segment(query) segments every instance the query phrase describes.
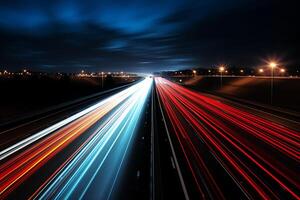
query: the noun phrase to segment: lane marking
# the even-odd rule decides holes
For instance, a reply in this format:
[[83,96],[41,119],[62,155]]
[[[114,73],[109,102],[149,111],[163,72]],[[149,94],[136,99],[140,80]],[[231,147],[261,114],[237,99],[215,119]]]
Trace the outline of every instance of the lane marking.
[[152,91],[151,96],[152,94],[151,103],[151,158],[150,160],[151,164],[150,175],[152,179],[152,184],[150,185],[150,189],[152,196],[151,195],[150,199],[155,199],[155,174],[154,151],[154,82],[152,87]]
[[172,165],[173,168],[176,169],[173,158],[171,155],[170,157]]
[[180,181],[183,191],[184,195],[186,200],[187,200],[191,199],[189,198],[185,183],[184,182],[182,174],[179,166],[177,157],[176,156],[172,141],[171,140],[171,139],[167,126],[165,118],[160,101],[159,95],[157,95],[160,109],[161,111],[164,123],[168,138],[168,139],[171,149],[175,164]]

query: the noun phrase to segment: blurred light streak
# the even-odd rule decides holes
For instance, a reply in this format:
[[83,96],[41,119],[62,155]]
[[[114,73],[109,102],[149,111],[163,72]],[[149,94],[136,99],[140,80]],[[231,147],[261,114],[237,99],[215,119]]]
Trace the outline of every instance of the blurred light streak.
[[[279,198],[281,193],[289,194],[293,198],[299,199],[300,183],[299,177],[296,170],[299,163],[300,133],[242,110],[236,108],[195,92],[162,78],[155,78],[156,88],[177,139],[184,154],[187,162],[196,184],[202,197],[208,195],[211,197],[222,197],[222,193],[212,175],[212,171],[207,168],[203,153],[199,146],[199,141],[203,142],[209,151],[229,174],[248,197],[256,198],[257,197],[270,199],[275,198]],[[291,166],[295,165],[295,170],[286,165],[287,160]],[[281,188],[280,193],[276,188]]]
[[64,126],[85,115],[98,108],[102,109],[101,108],[115,99],[120,102],[129,96],[135,91],[138,86],[139,88],[138,84],[127,89],[108,98],[72,116],[53,125],[29,137],[5,149],[0,152],[0,161],[14,153],[25,147],[42,138],[45,137],[50,134]]
[[[112,116],[116,116],[118,112],[122,114],[122,110],[126,105],[126,108],[135,108],[136,111],[134,116],[130,118],[131,114],[126,115],[130,120],[132,126],[137,123],[137,119],[140,113],[140,108],[143,104],[146,98],[152,84],[152,79],[148,78],[102,101],[79,113],[74,115],[63,121],[20,142],[12,148],[8,148],[2,155],[4,159],[10,155],[9,159],[0,166],[0,198],[4,198],[6,196],[17,187],[25,180],[56,155],[77,138],[79,137],[102,118],[112,112],[113,112]],[[97,129],[101,132],[100,137],[107,138],[112,128],[120,128],[111,122],[107,121],[104,123],[99,125]],[[84,148],[89,140],[95,140],[93,136],[100,134],[93,133],[79,148]],[[17,155],[11,155],[21,149],[29,145],[30,144],[34,144]],[[126,132],[133,132],[133,128],[132,128]],[[110,125],[110,129],[106,129]],[[68,164],[67,160],[64,164]]]
[[[110,118],[106,120],[105,124],[101,129],[94,132],[93,137],[77,155],[73,158],[71,162],[62,169],[60,173],[55,176],[39,194],[38,198],[55,199],[60,199],[80,197],[80,199],[85,198],[93,198],[108,199],[112,191],[127,151],[129,147],[136,126],[152,84],[152,79],[147,79],[144,85],[144,87],[124,102],[124,104],[117,109]],[[97,186],[96,189],[92,187],[93,184]],[[109,167],[102,167],[105,165]]]

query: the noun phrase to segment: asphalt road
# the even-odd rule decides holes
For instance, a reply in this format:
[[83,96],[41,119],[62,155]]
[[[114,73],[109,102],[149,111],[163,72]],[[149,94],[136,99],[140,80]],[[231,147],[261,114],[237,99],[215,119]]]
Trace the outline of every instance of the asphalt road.
[[[264,198],[295,199],[299,198],[300,180],[298,175],[300,138],[299,131],[299,122],[286,119],[282,117],[267,113],[245,105],[209,95],[202,94],[183,87],[161,78],[156,78],[156,88],[166,120],[166,126],[169,131],[184,183],[189,199],[257,199]],[[183,185],[182,192],[185,189]]]
[[136,83],[131,83],[126,85],[117,87],[104,91],[87,96],[57,105],[40,111],[35,113],[30,114],[2,124],[0,124],[0,150],[1,150],[17,142],[22,139],[27,137],[56,123],[62,120],[83,110],[105,98],[106,98]]
[[1,150],[0,155],[1,160],[0,167],[0,198],[16,199],[39,198],[64,198],[113,199],[136,197],[142,199],[149,197],[150,179],[150,132],[150,112],[152,79],[146,79],[97,102],[82,110],[36,133],[32,134],[12,145]]
[[155,78],[155,84],[148,78],[134,85],[107,92],[67,106],[62,109],[58,108],[34,119],[23,123],[0,134],[1,141],[0,164],[0,198],[15,199],[42,198],[46,199],[65,198],[77,199],[81,197],[87,199],[255,199],[266,198],[295,199],[299,198],[300,179],[298,175],[300,139],[299,133],[300,127],[299,122],[258,109],[254,107],[211,95],[196,92],[160,78]]

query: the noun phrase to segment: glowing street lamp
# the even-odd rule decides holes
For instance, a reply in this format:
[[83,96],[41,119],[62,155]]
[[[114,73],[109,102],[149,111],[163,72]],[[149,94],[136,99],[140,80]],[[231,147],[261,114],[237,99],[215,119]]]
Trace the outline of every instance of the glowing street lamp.
[[196,75],[197,71],[195,70],[193,70],[194,77]]
[[278,64],[274,62],[270,62],[269,65],[271,68],[275,68],[277,65]]
[[281,68],[280,71],[281,73],[285,73],[285,69],[283,68]]
[[222,65],[220,68],[219,66],[219,71],[222,73],[225,69]]
[[259,69],[259,72],[262,73],[265,71],[263,69]]

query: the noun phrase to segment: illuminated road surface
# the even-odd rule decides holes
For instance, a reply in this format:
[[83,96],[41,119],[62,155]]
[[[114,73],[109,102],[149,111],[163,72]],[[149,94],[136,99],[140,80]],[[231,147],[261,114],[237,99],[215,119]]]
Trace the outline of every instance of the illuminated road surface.
[[[56,169],[51,171],[50,176],[46,177],[42,183],[36,187],[34,193],[28,197],[32,198],[55,199],[75,198],[102,199],[107,199],[111,196],[115,185],[122,173],[122,165],[131,146],[131,142],[135,135],[135,131],[145,104],[152,87],[152,79],[146,77],[146,79],[102,101],[58,123],[23,140],[14,145],[3,150],[0,153],[1,164],[0,169],[0,199],[6,198],[38,171],[46,168],[49,161],[72,145],[76,146],[75,150],[68,154]],[[78,140],[83,137],[85,140]],[[80,145],[77,141],[81,141]]]
[[[181,167],[186,166],[187,170],[183,170],[185,185],[189,193],[191,199],[195,198],[216,199],[232,198],[269,199],[300,199],[300,178],[299,174],[300,154],[300,132],[296,131],[262,118],[258,116],[190,90],[162,78],[155,78],[156,89],[166,117],[168,126],[178,153],[181,161]],[[192,184],[195,189],[191,192]]]
[[[265,119],[238,107],[227,104],[188,89],[161,78],[156,78],[156,92],[166,119],[161,122],[166,124],[169,131],[166,136],[164,128],[160,125],[153,125],[158,132],[152,132],[158,140],[155,145],[161,145],[151,161],[157,161],[161,155],[160,167],[156,166],[158,162],[152,162],[152,174],[158,174],[155,170],[163,169],[161,177],[152,177],[154,182],[162,178],[160,184],[151,186],[156,189],[153,196],[162,191],[168,199],[167,193],[173,198],[208,199],[279,199],[299,199],[300,179],[298,174],[300,141],[299,132]],[[103,100],[84,110],[2,150],[0,154],[0,199],[16,199],[20,198],[41,199],[107,199],[115,197],[114,193],[118,191],[126,191],[124,185],[119,189],[122,177],[126,174],[125,166],[131,152],[137,128],[152,86],[152,79],[146,79],[110,97]],[[148,178],[142,182],[134,182],[144,184],[150,190]],[[168,135],[173,146],[168,150]],[[126,194],[121,193],[116,196],[125,198]],[[182,197],[179,191],[182,186],[184,190]],[[152,109],[152,113],[157,113],[156,109]],[[138,168],[133,167],[133,173]],[[140,176],[139,169],[136,176]],[[164,191],[167,187],[168,192]]]

